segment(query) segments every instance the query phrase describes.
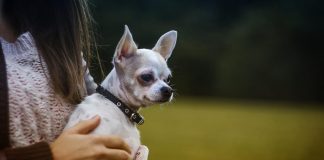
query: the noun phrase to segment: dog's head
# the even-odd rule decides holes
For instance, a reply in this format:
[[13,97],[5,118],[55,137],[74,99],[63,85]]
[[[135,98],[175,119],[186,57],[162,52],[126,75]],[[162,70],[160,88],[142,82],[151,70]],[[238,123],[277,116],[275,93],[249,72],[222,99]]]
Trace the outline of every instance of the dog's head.
[[170,31],[161,36],[157,42],[153,49],[138,49],[127,26],[125,26],[125,30],[123,35],[116,48],[115,54],[113,59],[113,63],[115,67],[121,86],[127,97],[136,102],[130,102],[133,104],[138,104],[142,106],[146,106],[158,103],[168,102],[172,100],[173,96],[173,90],[169,84],[171,76],[171,72],[166,63],[168,59],[171,55],[176,43],[177,37],[177,31]]

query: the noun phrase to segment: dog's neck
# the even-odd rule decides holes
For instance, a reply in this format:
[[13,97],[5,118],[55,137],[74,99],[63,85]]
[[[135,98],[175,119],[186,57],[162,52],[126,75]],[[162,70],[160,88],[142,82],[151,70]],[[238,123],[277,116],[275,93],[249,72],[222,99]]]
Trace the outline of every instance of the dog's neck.
[[122,84],[121,84],[119,79],[115,67],[108,75],[102,83],[101,86],[106,89],[119,99],[124,103],[136,111],[140,108],[141,104],[137,103],[137,101],[131,96],[127,94],[126,90]]

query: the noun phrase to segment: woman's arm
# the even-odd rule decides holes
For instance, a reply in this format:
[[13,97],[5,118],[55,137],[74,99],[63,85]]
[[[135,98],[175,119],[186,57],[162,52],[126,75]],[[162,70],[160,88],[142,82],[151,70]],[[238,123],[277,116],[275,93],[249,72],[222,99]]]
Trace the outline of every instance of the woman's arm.
[[50,147],[48,143],[44,142],[40,142],[26,147],[25,147],[10,149],[5,149],[0,151],[0,160],[52,160],[52,155]]
[[89,120],[83,121],[71,128],[65,131],[51,144],[45,142],[41,142],[36,144],[25,147],[12,149],[6,149],[0,151],[0,160],[80,160],[84,159],[89,160],[105,159],[110,160],[129,160],[131,151],[128,145],[120,138],[112,136],[107,136],[91,135],[87,134],[98,126],[100,122],[100,118],[97,116]]

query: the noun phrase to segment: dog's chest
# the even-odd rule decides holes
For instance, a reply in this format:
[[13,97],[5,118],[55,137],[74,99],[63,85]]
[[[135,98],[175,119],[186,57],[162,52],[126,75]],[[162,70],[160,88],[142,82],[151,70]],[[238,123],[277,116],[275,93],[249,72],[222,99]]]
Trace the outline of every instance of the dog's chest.
[[130,146],[135,152],[140,144],[140,137],[139,132],[135,125],[127,119],[127,118],[113,103],[99,94],[95,93],[85,98],[85,100],[80,104],[77,107],[70,117],[69,121],[66,128],[70,128],[82,120],[86,120],[98,115],[102,118],[99,125],[91,134],[110,135],[115,135],[120,137],[124,139]]

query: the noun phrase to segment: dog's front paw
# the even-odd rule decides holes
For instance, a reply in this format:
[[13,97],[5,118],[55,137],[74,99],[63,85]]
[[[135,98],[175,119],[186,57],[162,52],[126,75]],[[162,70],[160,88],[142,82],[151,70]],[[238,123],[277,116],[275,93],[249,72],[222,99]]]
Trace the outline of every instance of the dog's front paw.
[[135,155],[135,156],[134,160],[146,160],[148,159],[149,149],[144,145],[143,145],[139,146],[139,147]]

